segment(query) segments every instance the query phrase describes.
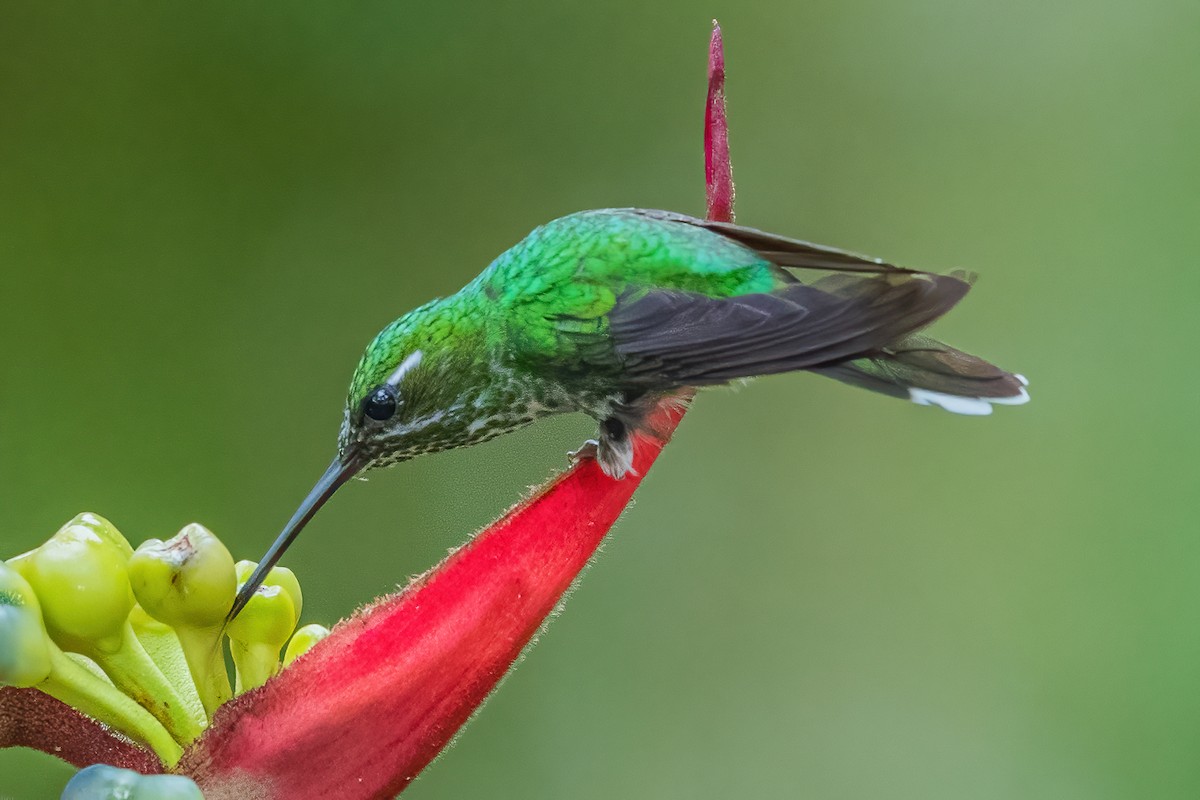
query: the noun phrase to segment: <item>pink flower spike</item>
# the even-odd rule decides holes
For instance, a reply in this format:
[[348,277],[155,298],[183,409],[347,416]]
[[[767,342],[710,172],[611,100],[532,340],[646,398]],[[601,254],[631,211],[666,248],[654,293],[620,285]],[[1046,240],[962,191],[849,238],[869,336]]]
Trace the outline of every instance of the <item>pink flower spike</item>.
[[707,219],[724,222],[732,222],[734,218],[735,191],[729,149],[725,88],[725,70],[722,33],[719,24],[714,19],[709,51],[708,90],[705,117],[705,135],[704,139],[707,209]]

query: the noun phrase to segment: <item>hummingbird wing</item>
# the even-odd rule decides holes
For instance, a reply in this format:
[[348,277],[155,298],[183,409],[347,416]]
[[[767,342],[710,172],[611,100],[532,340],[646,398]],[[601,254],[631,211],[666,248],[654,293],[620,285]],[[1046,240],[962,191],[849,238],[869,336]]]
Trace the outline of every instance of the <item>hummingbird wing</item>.
[[608,318],[608,336],[621,365],[622,379],[633,385],[659,386],[720,384],[734,379],[817,367],[874,351],[928,325],[951,308],[969,290],[969,283],[960,276],[896,271],[858,278],[838,274],[812,284],[791,283],[773,292],[753,293],[721,298],[697,293],[662,289],[631,290],[619,296]]
[[895,272],[915,274],[921,271],[897,266],[882,259],[859,254],[833,247],[791,238],[731,223],[706,220],[672,212],[647,209],[630,209],[632,213],[646,218],[687,225],[715,233],[749,248],[762,258],[780,267],[827,270],[845,272],[865,272],[872,273]]

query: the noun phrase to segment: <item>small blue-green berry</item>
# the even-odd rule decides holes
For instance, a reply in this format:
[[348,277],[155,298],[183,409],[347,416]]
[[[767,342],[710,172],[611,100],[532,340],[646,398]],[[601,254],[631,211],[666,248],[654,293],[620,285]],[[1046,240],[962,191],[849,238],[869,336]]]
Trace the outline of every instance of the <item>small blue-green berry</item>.
[[203,796],[196,784],[189,778],[177,775],[142,775],[134,771],[105,765],[92,765],[78,772],[68,783],[61,796],[61,800],[203,800]]

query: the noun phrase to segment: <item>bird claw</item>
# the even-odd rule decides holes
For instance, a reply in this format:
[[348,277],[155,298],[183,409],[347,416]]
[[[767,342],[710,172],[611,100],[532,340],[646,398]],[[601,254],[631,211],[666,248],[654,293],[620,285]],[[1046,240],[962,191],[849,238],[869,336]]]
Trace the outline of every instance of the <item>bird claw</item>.
[[639,475],[633,468],[633,448],[632,441],[628,436],[618,441],[604,436],[601,440],[591,439],[585,441],[579,449],[568,453],[569,464],[573,466],[583,460],[595,460],[604,474],[616,480],[621,480],[627,475]]
[[627,475],[638,475],[632,466],[632,444],[627,440],[617,443],[610,441],[599,441],[591,439],[584,442],[579,449],[568,453],[568,463],[573,466],[583,460],[595,460],[605,475],[620,481]]
[[573,465],[583,460],[597,460],[599,452],[599,442],[594,439],[589,439],[584,442],[579,449],[567,452],[569,465]]

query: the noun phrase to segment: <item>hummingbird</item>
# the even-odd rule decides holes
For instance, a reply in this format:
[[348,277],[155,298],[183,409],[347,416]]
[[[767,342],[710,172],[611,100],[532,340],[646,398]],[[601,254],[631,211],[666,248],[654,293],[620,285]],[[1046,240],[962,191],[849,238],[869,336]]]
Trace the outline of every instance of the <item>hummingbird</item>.
[[993,405],[1028,402],[1027,380],[921,333],[965,296],[975,278],[968,272],[938,274],[729,223],[710,221],[665,211],[630,208],[583,211],[548,222],[501,255],[456,294],[421,305],[387,325],[366,348],[352,377],[337,444],[336,456],[240,590],[229,618],[240,611],[299,532],[339,487],[358,474],[426,454],[481,443],[553,414],[583,412],[599,422],[599,433],[587,450],[607,475],[620,480],[633,468],[633,436],[658,401],[685,388],[715,386],[757,376],[805,370],[876,392],[967,415],[989,414]]

